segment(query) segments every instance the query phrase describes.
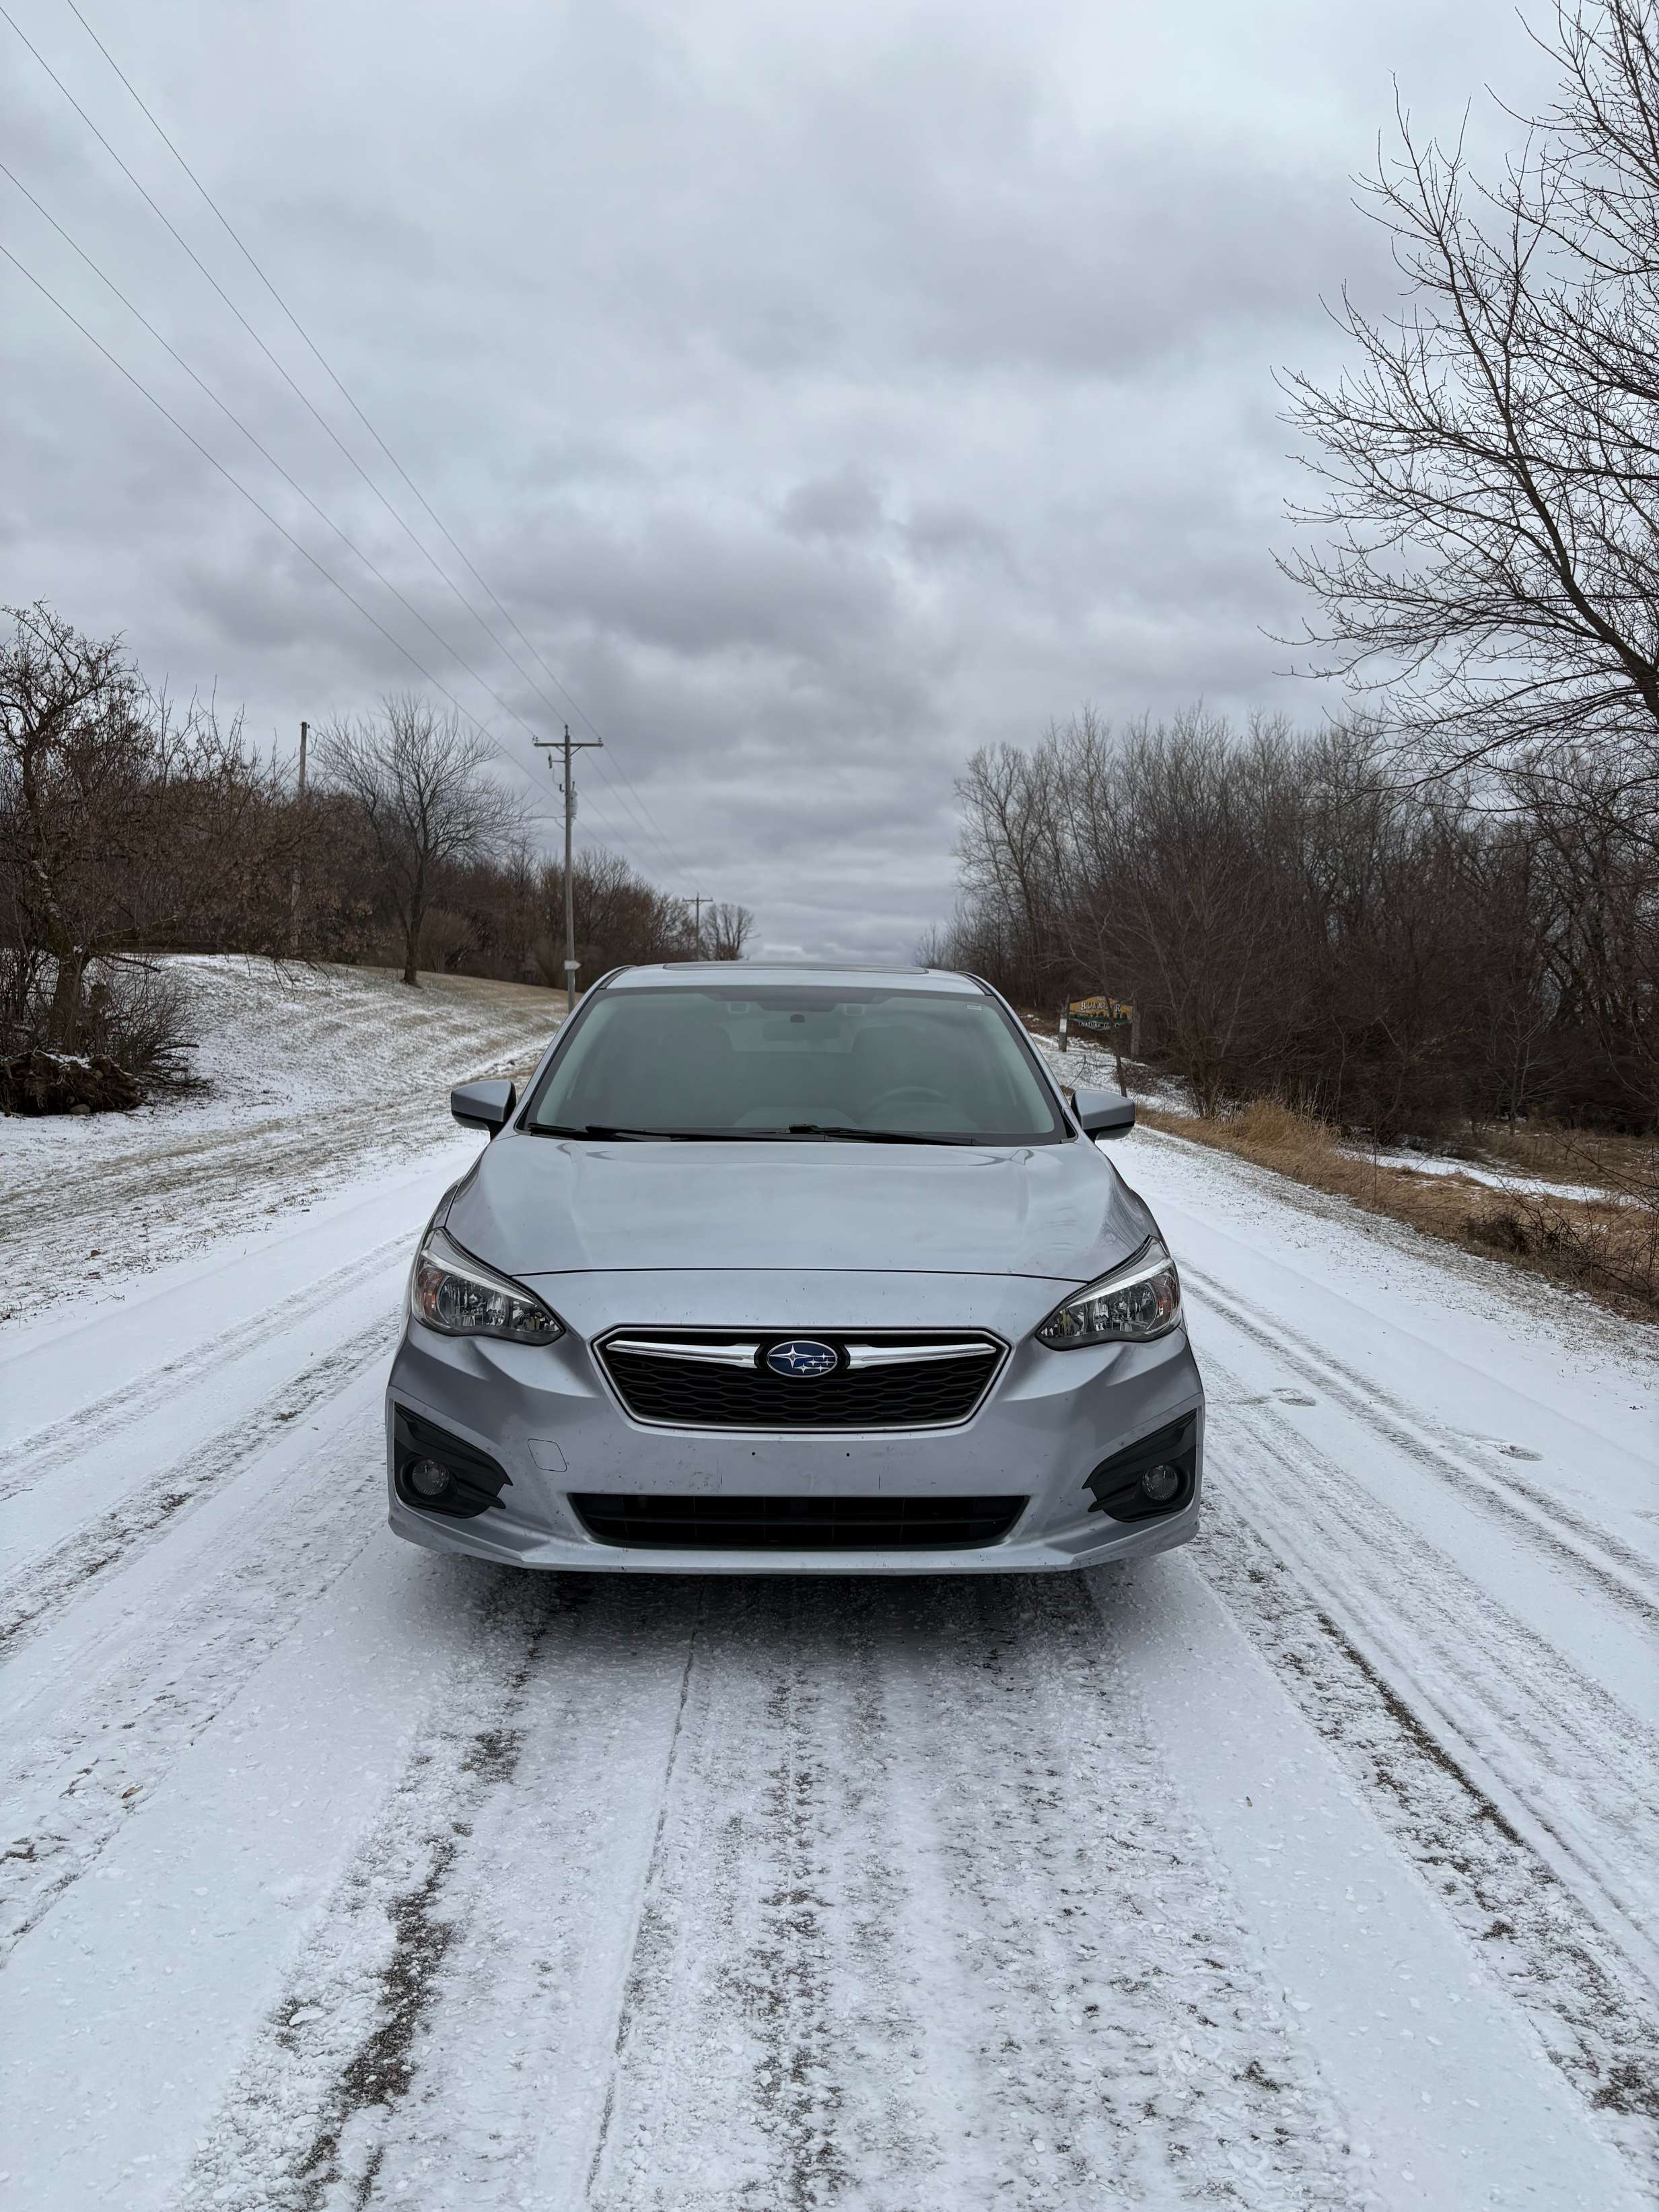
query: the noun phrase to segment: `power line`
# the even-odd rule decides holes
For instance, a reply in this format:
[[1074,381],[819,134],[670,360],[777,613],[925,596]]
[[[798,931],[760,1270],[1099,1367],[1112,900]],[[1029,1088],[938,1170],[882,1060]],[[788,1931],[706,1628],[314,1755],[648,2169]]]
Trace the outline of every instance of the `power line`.
[[[0,13],[118,166],[122,172],[155,215],[186,255],[209,283],[219,298],[222,301],[264,356],[271,363],[283,380],[289,386],[289,388],[293,391],[295,395],[388,513],[398,525],[422,556],[434,568],[435,572],[451,592],[461,603],[462,606],[477,620],[484,629],[487,635],[491,638],[491,641],[504,655],[514,668],[516,672],[527,683],[530,684],[530,688],[537,692],[537,696],[541,698],[544,705],[552,712],[552,702],[543,694],[477,613],[435,560],[428,550],[425,547],[416,534],[416,533],[410,528],[410,526],[386,497],[385,494],[380,489],[380,487],[374,483],[374,481],[271,349],[264,341],[213,275],[206,265],[143,184],[128,166],[70,91],[58,73],[52,67],[19,25],[3,4],[0,4]],[[386,584],[386,588],[392,592],[394,596],[397,596],[422,624],[445,648],[458,662],[466,671],[469,675],[472,676],[475,681],[477,681],[483,690],[501,706],[504,713],[507,714],[514,720],[532,738],[535,735],[530,726],[501,698],[489,684],[474,672],[455,647],[441,636],[425,618],[419,614],[402,594],[382,576],[380,580]],[[272,460],[272,465],[278,468],[279,473],[282,473],[286,479],[300,495],[302,498],[305,498],[316,512],[321,514],[321,510],[316,507],[316,503],[309,500],[309,495],[305,494],[286,471],[282,469],[281,465]],[[464,713],[467,711],[459,708],[459,702],[453,701],[453,695],[450,693],[441,685],[436,685],[436,678],[428,678]],[[331,529],[336,529],[336,534],[340,536],[349,545],[352,542],[344,538],[344,533],[337,530],[337,526],[334,525],[325,515],[322,518]],[[350,549],[358,553],[358,557],[363,559],[366,565],[373,569],[374,565],[354,546]],[[467,719],[474,722],[475,726],[479,727],[482,731],[483,726],[472,716],[469,714]],[[258,444],[258,441],[252,438],[252,434],[244,430],[244,434],[248,435],[250,441]],[[91,264],[89,257],[82,255],[82,258],[88,259],[89,266],[94,266],[95,270],[95,264]],[[216,398],[218,397],[210,392],[210,396]],[[52,222],[53,219],[47,215],[46,219]],[[116,289],[112,283],[109,286],[112,290]],[[245,428],[238,422],[238,428]],[[43,208],[40,210],[45,216],[46,210]],[[142,100],[138,100],[142,109],[143,106]],[[153,396],[145,392],[146,398]],[[240,484],[238,485],[239,489],[245,489],[244,487],[241,487]],[[133,98],[137,99],[137,94],[133,93]],[[149,119],[154,123],[155,118],[150,117]],[[128,84],[129,92],[133,88]],[[144,109],[144,112],[149,115],[148,109]],[[38,202],[33,203],[38,207],[40,205]],[[31,277],[31,281],[38,283],[38,280],[35,280]],[[62,228],[54,223],[54,228]],[[54,300],[54,304],[62,305]],[[225,412],[231,413],[227,407]],[[100,276],[103,274],[97,270],[94,272],[100,274]],[[490,741],[493,744],[495,741],[492,738]],[[124,83],[127,82],[127,81],[123,77]],[[22,264],[20,263],[17,265],[21,268]],[[77,324],[77,327],[85,327]],[[271,459],[267,453],[266,459]],[[283,526],[276,525],[279,529]],[[27,195],[33,199],[33,195]],[[128,304],[129,306],[131,304],[125,301],[124,304]],[[137,310],[131,310],[137,314]],[[179,427],[182,429],[182,425],[177,425],[176,427]],[[161,134],[165,139],[166,133]],[[232,482],[235,482],[234,478],[229,479]],[[160,129],[159,125],[155,126],[158,130]],[[166,343],[165,340],[161,341],[162,343]],[[378,570],[374,570],[377,574],[380,573]],[[96,344],[97,341],[94,339],[93,342]],[[174,355],[175,358],[179,358],[177,355]],[[198,448],[205,452],[205,448]],[[73,240],[69,240],[70,243],[73,244]],[[67,234],[62,234],[67,238]],[[117,296],[122,296],[118,292]],[[139,319],[145,319],[141,315]],[[123,374],[128,374],[123,369]],[[18,181],[14,178],[13,182]],[[187,432],[183,434],[190,435]],[[388,636],[392,634],[386,632]],[[29,271],[23,271],[27,275]],[[208,389],[205,386],[204,386],[204,389]],[[169,416],[169,420],[175,419]],[[252,498],[252,495],[247,495],[250,498]],[[216,462],[215,464],[216,466],[219,465]],[[262,513],[265,512],[263,508],[261,510]],[[168,349],[169,351],[173,351],[171,348]],[[44,291],[45,288],[40,287]],[[75,319],[72,316],[69,319]],[[113,356],[109,356],[113,361]],[[155,403],[159,406],[159,402]],[[237,420],[232,416],[233,420]],[[84,19],[82,18],[84,26]],[[384,627],[377,624],[377,627]],[[163,409],[161,411],[165,412],[166,410]],[[284,534],[289,535],[285,531]],[[224,473],[228,473],[228,471],[224,471]]]
[[[527,635],[446,525],[325,356],[74,0],[65,0],[73,15],[295,331],[444,538],[564,700],[598,740],[604,741],[597,725]],[[415,534],[211,276],[30,42],[23,40],[183,247],[345,456],[497,647],[551,712],[553,704]],[[673,871],[690,878],[690,872],[619,763],[615,766],[642,832],[654,842]],[[0,7],[15,31],[15,21]]]
[[123,292],[3,161],[0,161],[0,171],[73,251],[322,522],[490,697],[534,740],[536,732],[428,620],[304,489],[225,401]]
[[[672,863],[671,872],[678,874],[686,882],[692,880],[692,874],[676,848],[671,845],[621,763],[614,759],[607,764],[620,780],[623,788],[618,796],[630,800],[635,817],[647,825],[659,849],[668,855]],[[595,726],[585,714],[583,718],[590,730]]]
[[501,758],[539,787],[539,780],[527,766],[510,755],[468,708],[255,496],[95,336],[1,240],[0,252],[187,441],[276,531],[444,697],[479,733]]
[[[640,833],[652,842],[659,857],[664,863],[665,874],[670,878],[679,876],[690,879],[678,855],[671,855],[662,839],[642,817],[638,806],[635,805],[629,810]],[[626,793],[611,781],[608,774],[601,787],[619,806],[627,807],[629,803]],[[592,742],[603,746],[606,742],[600,738]]]
[[427,552],[341,439],[128,165],[2,3],[0,13],[185,254],[326,434],[423,554]]
[[[416,550],[422,555],[422,556],[434,568],[435,574],[463,607],[480,626],[515,672],[530,687],[530,689],[536,694],[536,696],[541,700],[542,703],[549,708],[550,712],[553,705],[477,611],[462,593],[451,577],[446,572],[429,550],[418,538],[401,514],[399,514],[378,485],[376,484],[362,465],[201,259],[164,211],[116,150],[69,88],[24,32],[3,4],[0,4],[0,14],[46,72],[169,234],[236,319],[285,382],[410,540],[410,542],[416,547]],[[374,563],[361,552],[361,550],[353,544],[353,543],[310,497],[281,465],[261,445],[218,397],[194,372],[175,349],[167,345],[167,341],[160,337],[160,335],[141,313],[125,296],[69,236],[27,189],[21,185],[21,180],[17,179],[15,176],[12,178],[12,181],[18,185],[20,190],[23,191],[41,214],[172,355],[233,421],[239,429],[241,429],[245,436],[264,454],[264,457],[326,525],[365,564],[403,605],[415,616],[416,618],[496,702],[504,713],[507,714],[514,721],[518,722],[520,726],[526,731],[527,734],[531,735],[533,740],[534,732],[519,714],[472,668],[452,644],[439,634],[425,617],[422,616],[417,609],[414,608],[411,604],[377,568]],[[424,506],[428,506],[428,511],[431,512],[422,495],[419,493],[418,487],[413,485],[412,482],[402,469],[400,465],[397,463],[395,456],[391,454],[389,449],[385,447],[384,441],[380,439],[379,434],[374,431],[373,425],[368,423],[366,416],[362,416],[362,412],[190,168],[188,164],[76,8],[73,11],[110,64],[110,65],[116,72],[117,76],[121,79],[121,81],[149,121],[160,135],[181,167],[185,168],[185,172],[262,280],[312,351],[315,354],[336,384],[338,386],[356,412],[362,418],[372,434],[374,435],[377,441],[386,452],[395,468],[398,467],[398,472],[405,477],[405,481],[410,481],[410,488]],[[307,553],[306,557],[313,561],[313,565],[316,566],[343,593],[359,611],[365,614],[365,617],[374,623],[374,626],[391,640],[417,669],[424,674],[427,672],[408,651],[392,636],[392,634],[385,629],[385,626],[370,615],[352,595],[345,592],[344,586],[338,584],[337,580],[329,575],[329,572],[321,568],[321,564],[316,562],[312,556]],[[298,541],[283,526],[276,522],[243,486],[229,475],[228,471],[224,471],[217,461],[213,459],[213,456],[207,454],[205,447],[200,447],[199,441],[191,438],[191,442],[210,459],[216,468],[219,468],[228,480],[304,553],[304,547],[299,547]],[[483,726],[477,722],[477,718],[473,716],[466,709],[462,708],[448,689],[439,683],[436,678],[428,675],[428,680],[457,707],[458,711],[460,711],[465,715],[466,719],[483,732]],[[107,349],[100,346],[100,350],[104,352],[110,360],[145,396],[152,400],[152,404],[155,404],[160,411],[164,414],[167,411],[161,406],[161,403],[154,399],[154,395],[150,394],[142,385],[137,384],[137,381],[112,356],[107,353]],[[50,293],[46,292],[46,289],[23,265],[20,261],[15,264],[50,299],[52,299],[52,303],[59,307],[72,322],[76,320],[67,308],[64,308]],[[627,849],[627,840],[620,834],[620,832],[608,822],[606,824],[614,840],[616,841],[624,851]],[[552,671],[546,671],[561,692],[567,697],[570,696]],[[663,849],[666,856],[666,842],[662,837],[659,830],[655,831],[655,842]],[[176,419],[167,416],[169,421],[173,422],[174,426],[181,430],[181,434],[190,437],[191,434],[185,430],[181,424],[177,423]],[[654,823],[649,826],[641,821],[641,828],[649,837],[654,829]],[[76,322],[76,325],[95,344],[99,343],[95,338],[92,338],[91,333],[85,331],[85,326]],[[584,720],[588,720],[582,709],[573,701],[576,711]],[[499,753],[502,750],[493,738],[488,739]],[[684,863],[679,864],[680,872],[684,872]],[[541,656],[538,653],[534,656],[541,661]],[[532,653],[535,653],[535,647],[529,647]],[[510,623],[513,619],[509,614],[507,617]],[[671,869],[673,867],[674,862],[671,860]],[[434,514],[434,522],[438,521],[438,518]],[[447,538],[449,534],[447,531],[444,532],[444,534]],[[442,529],[443,526],[440,521],[438,526]],[[488,592],[489,587],[485,584],[484,588]],[[546,669],[545,662],[540,664]],[[15,262],[15,256],[9,256]],[[635,808],[636,817],[640,809]],[[465,554],[460,556],[465,560]],[[493,599],[493,592],[489,595]],[[459,546],[455,549],[460,552]],[[514,627],[517,629],[516,623],[514,624]],[[507,757],[507,756],[502,755],[503,757]]]

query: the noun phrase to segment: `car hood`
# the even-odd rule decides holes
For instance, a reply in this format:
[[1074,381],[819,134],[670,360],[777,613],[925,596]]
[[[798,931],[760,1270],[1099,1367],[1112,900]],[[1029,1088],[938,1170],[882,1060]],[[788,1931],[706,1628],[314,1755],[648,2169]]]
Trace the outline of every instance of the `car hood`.
[[805,1143],[580,1143],[508,1132],[492,1142],[456,1194],[447,1221],[451,1234],[475,1255],[516,1276],[600,1269],[748,1269],[915,1271],[1042,1276],[1073,1285],[1101,1273],[1139,1249],[1153,1228],[1149,1212],[1093,1146],[1079,1142],[1012,1149]]

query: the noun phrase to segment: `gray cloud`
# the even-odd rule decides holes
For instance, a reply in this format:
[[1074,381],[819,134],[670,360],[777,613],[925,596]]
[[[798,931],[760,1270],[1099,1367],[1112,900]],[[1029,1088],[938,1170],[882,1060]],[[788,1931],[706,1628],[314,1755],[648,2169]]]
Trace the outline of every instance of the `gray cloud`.
[[[139,40],[105,0],[88,10],[398,457],[609,742],[584,763],[583,835],[622,845],[659,880],[755,905],[769,943],[823,955],[894,956],[951,902],[953,779],[974,744],[1027,735],[1086,700],[1119,718],[1189,700],[1319,711],[1267,635],[1296,611],[1271,560],[1292,477],[1270,372],[1333,358],[1319,301],[1349,278],[1385,300],[1393,278],[1349,197],[1400,80],[1428,120],[1451,123],[1486,78],[1526,99],[1539,70],[1504,0],[1334,10],[1310,0],[1133,11],[1075,0],[839,0],[780,10],[743,0],[468,9],[417,4],[227,11],[200,0],[159,0]],[[278,377],[9,33],[1,46],[10,164],[441,636],[440,644],[356,562],[28,207],[1,185],[5,241],[234,474],[491,729],[520,778],[547,781],[513,714],[544,730],[571,711],[412,499],[57,0],[19,0],[21,21],[376,484],[511,649],[504,654]],[[148,669],[247,702],[250,730],[289,744],[299,718],[358,709],[414,672],[11,269],[0,264],[0,354],[9,395],[0,474],[0,597],[46,596],[88,628],[125,629]],[[471,660],[509,712],[460,671]]]

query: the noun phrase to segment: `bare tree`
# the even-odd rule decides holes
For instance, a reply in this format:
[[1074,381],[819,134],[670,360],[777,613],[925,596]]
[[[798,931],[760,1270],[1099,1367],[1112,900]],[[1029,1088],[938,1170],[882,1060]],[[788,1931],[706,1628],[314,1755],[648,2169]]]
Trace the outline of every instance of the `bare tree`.
[[716,961],[740,961],[755,930],[755,916],[751,909],[739,904],[720,902],[710,903],[703,927],[703,939],[708,957]]
[[140,785],[145,747],[141,689],[119,640],[88,640],[43,607],[12,611],[13,636],[0,664],[0,744],[3,745],[5,817],[4,851],[26,943],[44,951],[55,969],[47,1041],[59,1050],[75,1049],[85,967],[94,949],[85,909],[99,899],[98,878],[118,821]]
[[1061,734],[1052,725],[1042,740],[1029,751],[1006,743],[975,752],[957,788],[963,805],[957,851],[961,883],[982,925],[988,925],[1020,969],[1027,991],[1042,997],[1068,975],[1073,964],[1059,928],[1065,810],[1058,774]]
[[1320,672],[1339,673],[1385,710],[1413,750],[1443,772],[1480,762],[1504,767],[1568,738],[1613,759],[1633,792],[1659,776],[1659,0],[1565,0],[1546,46],[1561,66],[1563,92],[1502,175],[1483,181],[1471,173],[1462,146],[1421,141],[1401,111],[1398,151],[1365,185],[1368,210],[1389,234],[1408,296],[1399,315],[1374,319],[1345,293],[1339,321],[1355,349],[1356,365],[1331,388],[1291,375],[1291,422],[1306,435],[1320,495],[1291,512],[1325,541],[1282,565],[1320,601],[1322,617],[1306,629]]
[[468,732],[454,713],[441,714],[416,694],[388,694],[377,717],[332,723],[322,732],[317,750],[321,781],[353,800],[361,812],[404,941],[404,983],[416,988],[422,930],[441,872],[445,867],[488,860],[509,848],[523,824],[523,806],[487,769],[492,750],[483,738]]
[[245,750],[238,721],[222,729],[211,702],[194,701],[180,714],[144,684],[120,639],[92,640],[43,606],[10,611],[13,634],[0,647],[0,888],[10,983],[22,982],[22,1001],[49,986],[44,1041],[60,1053],[81,1050],[88,1024],[88,972],[151,950],[232,939],[252,948],[273,925],[292,845],[275,770]]

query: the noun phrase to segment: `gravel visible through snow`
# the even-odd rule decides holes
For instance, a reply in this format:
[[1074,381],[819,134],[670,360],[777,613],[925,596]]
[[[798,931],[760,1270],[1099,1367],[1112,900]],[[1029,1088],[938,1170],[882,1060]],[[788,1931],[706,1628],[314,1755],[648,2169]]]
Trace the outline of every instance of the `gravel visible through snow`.
[[[548,1000],[406,1002],[373,978],[235,1032],[258,1099],[197,1101],[120,1133],[23,1131],[36,1194],[8,1224],[13,1293],[57,1310],[0,1331],[0,2083],[8,2200],[37,2212],[334,2212],[377,2205],[600,2212],[1080,2212],[1080,2207],[1630,2212],[1655,2198],[1659,2138],[1659,1555],[1653,1345],[1641,1330],[1219,1154],[1143,1131],[1111,1154],[1156,1209],[1181,1261],[1209,1396],[1207,1522],[1190,1552],[1086,1577],[858,1582],[534,1577],[410,1550],[385,1534],[379,1394],[412,1237],[477,1145],[445,1121],[449,1081],[534,1057]],[[88,1229],[147,1222],[155,1267],[88,1281]],[[62,1218],[52,1202],[54,1144],[76,1162]]]

